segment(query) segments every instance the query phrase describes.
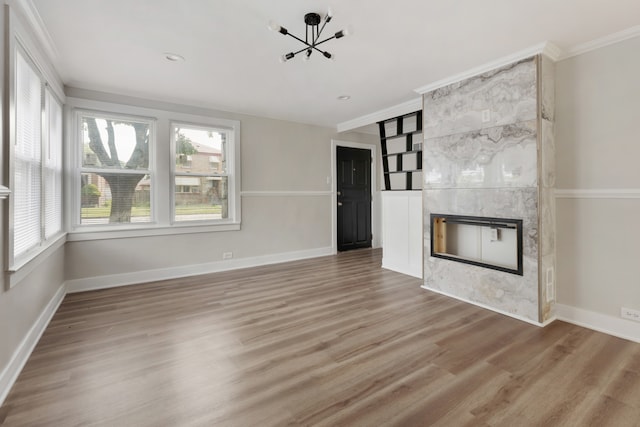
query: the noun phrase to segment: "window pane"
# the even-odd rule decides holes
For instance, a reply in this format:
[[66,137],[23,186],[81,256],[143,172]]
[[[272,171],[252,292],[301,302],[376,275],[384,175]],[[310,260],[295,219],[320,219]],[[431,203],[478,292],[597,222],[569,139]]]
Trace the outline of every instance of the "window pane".
[[27,161],[17,158],[14,163],[15,170],[14,177],[14,191],[13,195],[14,201],[14,257],[17,257],[26,252],[30,249],[36,247],[40,242],[41,223],[40,218],[40,185],[41,181],[40,174],[40,164],[35,162]]
[[44,192],[45,234],[45,238],[49,238],[59,232],[62,228],[62,117],[62,107],[47,88],[45,95],[45,122],[47,127],[45,136],[46,140],[45,149],[45,153],[43,161],[44,165]]
[[14,240],[13,257],[17,257],[39,244],[41,239],[41,89],[40,78],[18,50],[16,57],[16,138],[14,152],[14,162],[13,203]]
[[139,174],[105,173],[82,173],[80,194],[81,206],[81,224],[99,224],[146,223],[151,221],[150,201],[151,183],[150,175]]
[[228,217],[227,177],[215,176],[190,176],[180,175],[175,177],[175,221],[191,221],[214,220]]
[[83,166],[94,168],[125,169],[149,169],[149,147],[150,127],[148,123],[144,123],[126,120],[84,116],[82,120],[83,156]]
[[208,174],[225,174],[225,160],[224,149],[226,145],[227,137],[227,131],[212,129],[207,130],[179,125],[174,127],[176,154],[175,159],[176,173],[188,171],[191,173]]

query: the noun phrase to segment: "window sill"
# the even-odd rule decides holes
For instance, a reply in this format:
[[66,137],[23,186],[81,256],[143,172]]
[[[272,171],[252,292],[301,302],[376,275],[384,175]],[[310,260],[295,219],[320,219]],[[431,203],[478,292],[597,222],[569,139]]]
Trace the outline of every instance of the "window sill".
[[66,241],[67,233],[62,233],[56,236],[55,236],[38,248],[29,254],[28,258],[20,261],[7,269],[8,277],[8,284],[9,288],[13,288],[17,284],[23,280],[54,252],[63,246]]
[[226,223],[201,225],[191,224],[175,224],[171,226],[151,226],[148,228],[105,230],[78,230],[68,233],[67,237],[67,241],[83,241],[128,238],[175,235],[201,233],[208,232],[235,231],[240,230],[241,226],[240,222],[228,222]]

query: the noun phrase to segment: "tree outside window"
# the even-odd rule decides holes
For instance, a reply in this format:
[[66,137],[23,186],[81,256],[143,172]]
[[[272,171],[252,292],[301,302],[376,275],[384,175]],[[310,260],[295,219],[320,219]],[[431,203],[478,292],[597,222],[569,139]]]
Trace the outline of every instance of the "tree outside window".
[[93,196],[91,206],[81,203],[81,224],[91,224],[145,222],[151,222],[150,194],[151,190],[151,172],[149,168],[149,161],[151,130],[151,122],[133,121],[114,118],[84,115],[81,121],[83,140],[83,155],[81,195],[84,202],[92,198],[88,193],[90,188]]

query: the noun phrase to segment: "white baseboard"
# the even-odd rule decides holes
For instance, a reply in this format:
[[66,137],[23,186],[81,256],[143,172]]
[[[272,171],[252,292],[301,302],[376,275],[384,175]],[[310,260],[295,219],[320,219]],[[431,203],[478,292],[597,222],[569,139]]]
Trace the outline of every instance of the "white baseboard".
[[2,405],[35,347],[50,321],[66,295],[65,285],[63,283],[59,288],[53,297],[49,302],[14,352],[10,361],[0,375],[0,405]]
[[575,307],[561,304],[556,304],[556,318],[563,321],[625,339],[640,343],[640,325],[636,322]]
[[543,327],[551,323],[554,319],[550,319],[543,323],[541,323],[525,317],[489,306],[485,304],[474,301],[469,300],[440,290],[430,288],[424,285],[423,284],[422,288],[426,290],[444,295],[458,300],[464,302],[474,305],[497,313],[505,315],[513,318],[536,326]]
[[244,258],[233,259],[200,264],[141,271],[71,280],[65,282],[67,292],[71,293],[102,289],[162,280],[172,279],[232,270],[280,263],[318,257],[331,255],[336,252],[330,247],[321,248],[298,251]]

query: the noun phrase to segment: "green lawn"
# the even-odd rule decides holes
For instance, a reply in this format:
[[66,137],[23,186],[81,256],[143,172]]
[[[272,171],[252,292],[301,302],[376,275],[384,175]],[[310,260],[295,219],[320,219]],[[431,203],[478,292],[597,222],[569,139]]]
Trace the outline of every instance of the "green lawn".
[[[176,215],[214,214],[221,214],[221,205],[189,205],[187,206],[180,206],[176,207]],[[86,219],[89,218],[104,218],[109,217],[111,207],[91,207],[89,208],[81,208],[81,217]],[[150,215],[150,207],[133,207],[132,209],[132,217],[145,217]]]

